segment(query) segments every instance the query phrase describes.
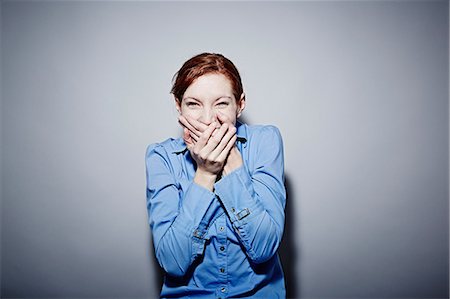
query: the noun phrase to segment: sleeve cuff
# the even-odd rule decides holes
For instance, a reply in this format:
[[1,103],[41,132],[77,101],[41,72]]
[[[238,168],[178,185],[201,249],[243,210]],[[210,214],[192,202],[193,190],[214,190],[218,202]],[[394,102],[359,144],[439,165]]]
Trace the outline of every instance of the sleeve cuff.
[[179,226],[178,228],[182,230],[187,230],[187,233],[194,238],[203,238],[206,232],[198,229],[201,223],[208,222],[208,219],[204,219],[205,215],[212,204],[216,196],[213,192],[193,182],[192,182],[186,191],[183,202],[181,204],[181,208],[180,215],[183,215],[183,219],[177,223]]
[[252,179],[243,164],[242,166],[222,178],[214,184],[215,188],[215,192],[219,197],[228,213],[229,216],[235,227],[239,227],[245,224],[255,216],[257,216],[263,209],[260,203],[255,198],[254,194],[255,192],[252,183]]

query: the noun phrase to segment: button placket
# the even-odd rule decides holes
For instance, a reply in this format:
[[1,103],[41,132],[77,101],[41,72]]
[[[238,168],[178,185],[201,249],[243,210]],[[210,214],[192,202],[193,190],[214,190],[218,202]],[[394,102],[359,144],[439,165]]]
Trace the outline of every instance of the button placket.
[[226,297],[227,289],[227,270],[226,263],[227,265],[226,246],[227,242],[226,221],[226,216],[225,214],[218,218],[217,224],[219,229],[217,234],[218,246],[218,263],[217,267],[218,279],[218,287],[217,291],[218,293],[218,297]]

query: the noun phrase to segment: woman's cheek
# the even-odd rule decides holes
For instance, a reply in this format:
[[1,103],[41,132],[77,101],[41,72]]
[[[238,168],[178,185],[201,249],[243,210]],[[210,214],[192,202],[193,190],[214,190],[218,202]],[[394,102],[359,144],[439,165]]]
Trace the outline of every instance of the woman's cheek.
[[197,120],[199,117],[199,113],[194,110],[186,109],[182,111],[182,115],[186,117],[189,117]]
[[226,113],[226,114],[228,118],[232,124],[236,124],[236,119],[237,115],[235,110],[233,109],[229,109]]

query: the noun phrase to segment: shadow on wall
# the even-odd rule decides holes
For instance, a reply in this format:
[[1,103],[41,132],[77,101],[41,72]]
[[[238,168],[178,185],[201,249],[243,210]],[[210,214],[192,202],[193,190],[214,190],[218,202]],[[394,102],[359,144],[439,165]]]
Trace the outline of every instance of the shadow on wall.
[[164,270],[160,267],[155,255],[154,247],[152,242],[150,247],[151,257],[153,261],[153,265],[152,269],[154,272],[154,283],[153,285],[158,288],[158,293],[157,291],[158,296],[160,294],[164,279]]
[[294,197],[292,193],[291,182],[289,176],[285,174],[286,199],[285,218],[285,225],[283,237],[282,241],[279,248],[279,253],[285,276],[286,290],[286,294],[287,298],[298,298],[300,291],[300,287],[297,283],[298,280],[296,276],[297,272],[295,268],[297,261],[297,254],[295,248],[294,235],[295,237],[294,225],[293,218],[294,204],[292,200]]

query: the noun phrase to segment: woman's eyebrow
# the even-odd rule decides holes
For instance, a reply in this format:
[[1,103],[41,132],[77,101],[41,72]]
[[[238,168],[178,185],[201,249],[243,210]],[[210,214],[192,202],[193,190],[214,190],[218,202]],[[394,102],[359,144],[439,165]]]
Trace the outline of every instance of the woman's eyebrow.
[[223,98],[227,98],[231,100],[232,98],[229,96],[222,96],[218,98],[214,101],[217,101]]
[[[200,102],[202,101],[196,98],[191,96],[189,96],[182,99],[185,100],[190,99]],[[213,101],[217,101],[224,98],[227,98],[231,100],[233,98],[230,96],[221,96],[219,97]]]
[[191,99],[196,101],[200,101],[199,102],[201,101],[193,97],[186,97],[182,99],[184,100]]

